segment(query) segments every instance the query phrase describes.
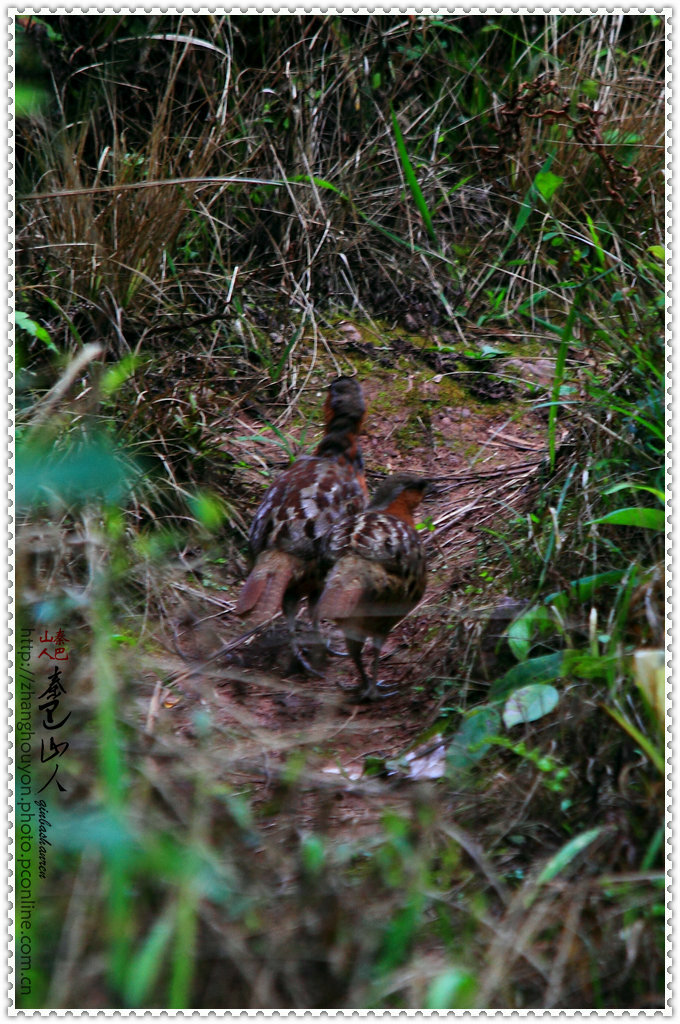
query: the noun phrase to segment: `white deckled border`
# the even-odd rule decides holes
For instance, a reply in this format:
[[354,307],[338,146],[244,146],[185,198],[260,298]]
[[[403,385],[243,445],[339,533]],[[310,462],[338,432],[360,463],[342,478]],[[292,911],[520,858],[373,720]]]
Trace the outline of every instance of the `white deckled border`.
[[13,253],[14,249],[14,152],[12,131],[14,70],[12,32],[12,19],[6,16],[2,20],[2,48],[7,57],[6,117],[0,118],[1,143],[8,186],[8,199],[4,221],[7,229],[6,274],[2,276],[3,305],[7,312],[8,340],[4,387],[0,387],[0,421],[7,424],[9,435],[8,471],[5,508],[7,545],[3,547],[2,563],[7,566],[3,576],[8,585],[0,587],[0,618],[5,621],[8,640],[8,667],[9,675],[8,698],[8,730],[5,748],[8,807],[7,843],[5,861],[7,868],[6,881],[7,885],[8,957],[5,978],[5,1005],[8,1009],[13,1003],[14,977],[14,900],[12,866],[12,840],[14,832],[14,780],[12,768],[15,762],[15,752],[13,748],[14,728],[14,654],[16,650],[16,618],[12,610],[15,590],[14,571],[14,505],[12,497],[14,490],[14,398],[15,394],[13,285],[14,279]]
[[[5,1005],[8,1016],[105,1017],[239,1017],[368,1018],[387,1017],[428,1018],[444,1016],[483,1017],[596,1017],[671,1016],[673,984],[680,971],[671,959],[672,933],[670,918],[672,900],[671,871],[680,865],[680,849],[672,844],[672,738],[680,738],[680,719],[672,714],[671,689],[671,614],[678,600],[671,587],[672,564],[671,501],[668,506],[666,553],[666,592],[668,636],[666,647],[667,708],[670,714],[667,729],[667,811],[666,862],[669,879],[667,887],[667,997],[665,1009],[631,1011],[624,1009],[594,1010],[427,1010],[243,1010],[239,1011],[150,1009],[144,1010],[49,1010],[17,1011],[14,1007],[14,928],[10,838],[14,829],[13,762],[14,683],[13,679],[14,617],[12,611],[14,583],[12,492],[8,485],[6,510],[7,522],[7,587],[0,587],[0,605],[3,609],[10,657],[8,739],[5,749],[8,785],[7,905],[8,919],[8,964]],[[512,12],[519,15],[555,11],[565,14],[594,15],[601,12],[628,14],[654,13],[666,18],[666,93],[667,115],[666,202],[667,298],[666,338],[667,342],[666,421],[667,426],[666,465],[668,484],[672,484],[671,472],[673,419],[671,373],[680,357],[678,346],[672,347],[672,184],[673,117],[677,117],[677,104],[672,105],[672,7],[613,5],[605,2],[579,6],[563,6],[557,3],[532,6],[470,4],[462,6],[443,4],[437,6],[280,4],[261,4],[229,7],[228,14],[340,14],[393,13],[428,15],[481,13],[496,14]],[[78,13],[127,14],[212,13],[219,8],[199,4],[99,5],[76,3],[65,5],[37,5],[10,7],[2,23],[2,41],[8,61],[7,118],[0,123],[1,142],[4,153],[8,184],[7,227],[7,273],[3,280],[8,330],[8,351],[4,389],[0,387],[0,417],[9,427],[9,471],[11,475],[14,455],[13,428],[14,370],[13,242],[14,192],[12,121],[14,74],[13,20],[17,15],[70,14]]]

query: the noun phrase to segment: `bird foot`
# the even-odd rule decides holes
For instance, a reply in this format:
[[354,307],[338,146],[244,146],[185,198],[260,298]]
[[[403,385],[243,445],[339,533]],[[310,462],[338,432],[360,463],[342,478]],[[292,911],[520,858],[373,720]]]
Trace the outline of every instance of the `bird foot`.
[[323,679],[324,673],[313,667],[306,655],[296,643],[293,647],[293,654],[294,658],[302,667],[306,672]]
[[328,641],[325,646],[328,654],[333,656],[340,657],[344,658],[349,656],[347,651],[342,651],[335,648]]
[[370,703],[386,699],[394,696],[399,692],[397,687],[388,687],[383,683],[378,681],[367,686],[363,685],[351,688],[347,687],[342,687],[348,694],[348,700],[353,703]]

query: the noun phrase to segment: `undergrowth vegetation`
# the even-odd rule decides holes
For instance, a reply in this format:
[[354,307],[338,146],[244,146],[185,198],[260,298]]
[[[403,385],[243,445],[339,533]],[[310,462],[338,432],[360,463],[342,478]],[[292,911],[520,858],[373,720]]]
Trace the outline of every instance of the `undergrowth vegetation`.
[[[45,878],[39,871],[38,818],[26,831],[35,906],[27,953],[23,911],[18,905],[15,997],[22,1008],[466,1008],[665,1007],[664,675],[665,617],[665,23],[655,14],[554,15],[56,15],[17,18],[16,251],[17,638],[34,652],[33,741],[19,712],[25,677],[17,675],[18,742],[33,752],[32,798],[45,800],[50,834]],[[401,460],[429,458],[439,498],[424,514],[432,583],[408,637],[404,701],[356,716],[315,679],[285,678],[273,654],[258,667],[231,657],[244,627],[229,618],[246,565],[247,527],[268,480],[317,441],[321,392],[333,375],[356,372],[372,394],[377,448],[366,450],[370,484],[388,469],[390,443]],[[485,466],[501,421],[533,461]],[[62,691],[46,698],[48,646],[49,671],[62,667]],[[258,686],[269,702],[271,718],[254,710]],[[356,773],[338,753],[349,735]]]

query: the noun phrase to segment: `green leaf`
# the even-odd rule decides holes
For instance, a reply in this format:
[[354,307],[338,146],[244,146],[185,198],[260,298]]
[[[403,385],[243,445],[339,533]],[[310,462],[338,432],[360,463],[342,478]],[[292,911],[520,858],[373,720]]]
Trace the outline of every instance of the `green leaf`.
[[166,961],[166,950],[174,931],[174,916],[166,911],[154,924],[138,952],[131,960],[126,973],[125,983],[126,1006],[139,1007],[144,1005],[159,974]]
[[591,829],[573,838],[568,842],[549,860],[540,873],[536,881],[537,886],[547,883],[564,871],[567,866],[605,830],[600,826]]
[[45,344],[48,349],[58,354],[58,350],[56,346],[52,341],[50,336],[46,329],[32,319],[26,313],[19,311],[15,311],[15,321],[17,326]]
[[225,510],[222,501],[217,497],[207,492],[200,492],[195,495],[190,497],[188,501],[193,515],[198,522],[208,530],[216,530],[221,526],[225,519]]
[[630,507],[614,511],[590,522],[594,523],[646,528],[663,532],[665,528],[665,514],[663,510],[649,508]]
[[595,249],[599,264],[603,269],[605,266],[604,251],[595,225],[590,215],[586,213],[586,218],[590,235]]
[[540,719],[553,711],[559,701],[559,693],[554,687],[542,684],[531,684],[514,692],[506,702],[503,712],[503,722],[508,730],[518,724],[531,722]]
[[587,651],[568,650],[564,652],[563,676],[572,676],[582,679],[607,679],[620,658],[616,652],[609,654],[592,654]]
[[552,623],[548,610],[544,605],[532,607],[515,619],[506,632],[507,639],[512,652],[518,661],[525,661],[530,653],[533,638],[538,628]]
[[499,708],[484,705],[475,710],[466,717],[454,737],[447,751],[446,759],[449,767],[453,769],[466,769],[483,757],[487,752],[491,744],[491,739],[499,733],[501,722],[501,717]]
[[653,245],[648,248],[648,252],[652,254],[656,259],[665,264],[666,255],[665,248],[660,245]]
[[17,82],[14,93],[15,115],[17,117],[27,116],[36,113],[49,102],[49,95],[44,89],[39,86],[28,83],[24,82]]
[[[571,581],[568,585],[568,594],[577,602],[582,604],[589,601],[598,588],[619,583],[625,574],[625,570],[608,570],[608,571]],[[561,608],[566,606],[567,593],[561,591],[549,594],[544,599],[545,605],[554,604]]]
[[455,967],[447,970],[432,981],[428,988],[425,1003],[425,1009],[463,1009],[473,1007],[477,989],[475,977],[471,973]]
[[508,643],[513,654],[518,661],[522,662],[526,660],[530,651],[531,643],[533,619],[536,609],[532,609],[530,613],[525,613],[511,623],[506,633]]
[[639,484],[641,485],[625,482],[621,482],[605,489],[602,493],[607,495],[615,493],[621,490],[627,490],[642,491],[650,493],[657,497],[661,504],[665,506],[665,495],[663,491],[657,488]]
[[139,469],[131,460],[116,450],[108,439],[102,436],[85,443],[71,445],[61,451],[53,444],[39,440],[18,445],[16,456],[17,504],[23,508],[42,504],[49,496],[56,495],[60,500],[82,503],[94,498],[113,503],[120,502],[139,476]]
[[311,875],[317,876],[321,870],[325,862],[326,852],[324,844],[321,838],[315,835],[307,835],[302,839],[301,848],[301,855],[303,864],[306,871]]
[[117,391],[127,379],[133,375],[141,360],[139,356],[134,354],[129,354],[112,367],[108,368],[102,376],[100,383],[100,391],[106,397],[108,397]]
[[565,179],[556,175],[550,171],[545,170],[537,173],[534,179],[534,185],[543,198],[548,202],[559,187]]
[[499,679],[492,684],[489,691],[489,700],[495,702],[501,701],[517,690],[535,683],[548,683],[560,678],[564,672],[564,656],[562,652],[533,658],[511,668]]
[[403,963],[413,942],[418,926],[420,911],[414,900],[396,913],[388,923],[383,936],[383,946],[380,957],[380,969],[385,972],[393,970]]

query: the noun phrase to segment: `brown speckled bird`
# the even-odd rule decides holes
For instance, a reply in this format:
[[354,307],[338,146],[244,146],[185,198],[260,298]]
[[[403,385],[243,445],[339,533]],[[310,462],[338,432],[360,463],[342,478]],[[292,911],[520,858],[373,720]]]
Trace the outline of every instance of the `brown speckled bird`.
[[237,614],[249,616],[253,624],[263,622],[282,609],[287,619],[293,652],[304,667],[313,671],[301,651],[295,637],[295,618],[300,601],[307,595],[312,611],[322,589],[323,575],[320,563],[320,540],[327,531],[344,517],[360,511],[367,503],[367,490],[358,438],[364,421],[366,409],[360,385],[355,379],[340,376],[330,384],[324,408],[325,432],[314,456],[302,456],[269,487],[251,525],[249,539],[254,566],[241,591],[236,608]]
[[[408,474],[397,474],[388,478],[379,486],[365,511],[348,517],[329,531],[322,543],[322,556],[327,564],[333,563],[316,609],[317,618],[335,622],[344,634],[348,651],[359,673],[360,683],[353,693],[359,701],[379,698],[377,679],[379,655],[388,633],[421,599],[426,587],[426,558],[420,539],[414,527],[413,513],[421,501],[428,487],[428,479]],[[369,677],[363,665],[362,651],[367,638],[372,638],[374,650],[372,671]]]

